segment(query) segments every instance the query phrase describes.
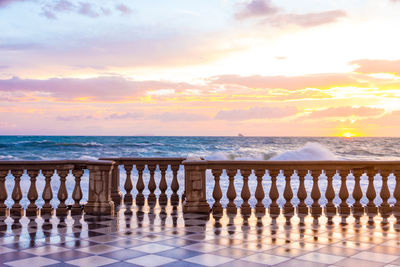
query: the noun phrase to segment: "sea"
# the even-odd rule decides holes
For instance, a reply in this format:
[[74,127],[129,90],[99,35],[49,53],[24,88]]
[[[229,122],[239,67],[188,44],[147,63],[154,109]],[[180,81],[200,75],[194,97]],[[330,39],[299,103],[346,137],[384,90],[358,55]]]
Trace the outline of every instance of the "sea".
[[[93,160],[103,157],[199,157],[211,160],[400,160],[400,138],[380,137],[354,137],[350,138],[338,137],[278,137],[214,136],[0,136],[0,160],[47,160],[74,159]],[[26,197],[30,185],[29,178],[26,174],[22,178],[21,184],[24,197],[21,202],[25,207],[29,202]],[[213,203],[212,192],[214,184],[211,172],[207,170],[207,197],[210,203]],[[10,173],[6,179],[6,187],[8,194],[7,205],[12,205],[11,193],[13,189],[13,178]],[[225,172],[221,178],[221,184],[224,196],[221,200],[223,204],[227,202],[226,193],[228,182]],[[74,178],[70,174],[67,178],[67,188],[69,192],[68,204],[73,202],[71,196],[74,185]],[[282,174],[278,179],[278,188],[280,195],[278,202],[282,205],[284,201],[283,196],[284,178]],[[253,194],[249,202],[255,204],[254,194],[256,183],[255,175],[251,175],[249,180],[250,190]],[[294,173],[291,184],[295,195],[292,201],[295,205],[298,201],[296,195],[298,184],[298,178]],[[382,182],[381,177],[377,175],[374,182],[378,195],[375,201],[378,205],[381,201],[379,193]],[[88,174],[86,171],[81,182],[85,201],[87,196]],[[361,178],[361,185],[364,195],[362,202],[367,203],[365,194],[368,183],[367,175]],[[40,175],[37,181],[39,197],[44,187],[44,177]],[[267,197],[270,187],[270,177],[266,174],[263,185]],[[56,174],[52,181],[53,196],[56,196],[59,184]],[[239,197],[242,183],[239,173],[235,181],[236,192]],[[326,188],[326,178],[321,175],[319,184],[323,195]],[[354,186],[354,180],[350,173],[347,183],[350,195]],[[340,187],[340,178],[337,174],[334,178],[334,187],[337,194]],[[306,188],[310,194],[313,179],[309,175],[306,179]],[[124,192],[125,172],[121,165],[121,191]],[[183,189],[183,168],[178,173],[181,194]],[[389,179],[389,187],[392,194],[395,186],[395,179],[392,175]],[[167,173],[167,183],[171,184],[172,174],[170,169]],[[137,173],[134,169],[132,177],[134,186],[137,178]],[[150,175],[145,171],[144,179],[147,183]],[[55,197],[51,203],[56,206],[58,201]],[[319,202],[323,205],[326,201],[323,196]],[[238,197],[235,202],[240,205],[242,200]],[[270,199],[266,197],[264,202],[268,206]],[[160,178],[160,174],[156,173],[156,183]],[[39,207],[43,202],[40,196],[38,202]],[[311,203],[310,195],[305,202]],[[340,199],[336,197],[334,202],[339,203]],[[389,203],[395,201],[392,195]],[[350,196],[349,205],[354,200]],[[147,188],[144,193],[148,193]],[[170,188],[167,193],[171,193]]]

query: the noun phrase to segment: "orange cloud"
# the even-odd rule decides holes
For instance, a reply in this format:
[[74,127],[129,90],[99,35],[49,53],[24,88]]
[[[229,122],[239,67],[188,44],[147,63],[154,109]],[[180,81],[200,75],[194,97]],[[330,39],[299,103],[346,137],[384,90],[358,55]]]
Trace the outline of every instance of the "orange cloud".
[[384,113],[384,109],[365,107],[332,107],[334,108],[329,108],[312,112],[308,117],[313,118],[339,117],[349,117],[351,116],[366,117],[382,115]]
[[393,74],[400,75],[400,60],[380,60],[364,59],[360,59],[362,60],[358,60],[350,62],[350,63],[354,65],[358,65],[358,66],[355,70],[356,72],[365,73],[391,73]]

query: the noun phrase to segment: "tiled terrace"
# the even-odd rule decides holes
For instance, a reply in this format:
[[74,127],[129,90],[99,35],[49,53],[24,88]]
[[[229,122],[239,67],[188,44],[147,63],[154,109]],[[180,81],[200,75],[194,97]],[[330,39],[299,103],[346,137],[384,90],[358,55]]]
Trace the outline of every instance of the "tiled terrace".
[[0,224],[0,265],[5,266],[143,266],[261,266],[269,265],[280,266],[353,266],[357,264],[364,266],[400,266],[400,224],[396,224],[396,219],[392,216],[385,220],[378,216],[370,219],[365,215],[357,220],[351,215],[345,218],[337,216],[329,219],[323,216],[315,219],[309,215],[301,219],[296,215],[286,218],[281,215],[273,220],[268,214],[257,218],[253,212],[248,218],[241,215],[227,215],[217,218],[212,215],[182,214],[182,206],[157,206],[151,207],[147,205],[142,207],[134,205],[130,207],[121,206],[115,216],[106,216],[96,217],[87,215],[69,216],[64,219],[55,216],[45,219],[41,217],[22,217],[18,222],[9,217]]

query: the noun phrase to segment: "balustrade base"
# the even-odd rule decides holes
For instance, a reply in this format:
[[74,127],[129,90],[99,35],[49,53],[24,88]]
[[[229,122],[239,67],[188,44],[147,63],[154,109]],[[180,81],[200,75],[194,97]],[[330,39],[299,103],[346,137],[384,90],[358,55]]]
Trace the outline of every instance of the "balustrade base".
[[22,217],[24,215],[24,211],[21,206],[21,208],[19,208],[14,207],[10,209],[9,213],[11,217]]
[[327,206],[329,207],[325,207],[324,211],[325,213],[326,214],[330,216],[333,216],[337,214],[337,210],[335,206],[330,206],[332,207]]
[[252,210],[250,206],[242,206],[240,209],[241,214],[243,215],[247,215],[251,214]]
[[28,217],[35,217],[39,215],[39,210],[36,208],[30,208],[28,207],[25,212],[25,215]]
[[96,202],[97,203],[90,202],[86,203],[84,207],[84,212],[89,215],[114,215],[114,204],[111,200],[110,202],[104,202],[100,203]]
[[287,206],[283,208],[283,214],[293,214],[294,212],[294,207],[292,206]]
[[183,212],[186,213],[210,213],[211,210],[209,205],[207,201],[202,201],[190,202],[186,201],[184,204],[183,208]]
[[172,194],[170,200],[171,204],[178,204],[179,202],[179,196],[176,194]]
[[311,206],[310,211],[311,215],[321,215],[322,213],[322,207],[318,206]]
[[388,206],[381,206],[380,208],[379,206],[379,211],[382,217],[386,217],[390,216],[390,215],[392,212],[392,207]]
[[339,206],[338,209],[339,214],[344,215],[349,215],[351,210],[350,207],[346,206]]
[[266,212],[266,208],[262,205],[263,206],[258,206],[256,205],[255,209],[255,213],[258,214],[265,214]]
[[138,194],[135,199],[136,203],[136,205],[141,205],[142,207],[145,203],[145,200],[144,195],[140,195]]
[[43,215],[52,215],[54,211],[54,209],[52,208],[43,208],[40,210],[40,214]]
[[159,203],[160,205],[164,205],[168,203],[168,199],[166,195],[160,195],[159,198]]
[[0,217],[7,217],[9,214],[9,209],[7,208],[2,208],[0,211]]
[[364,213],[364,207],[360,206],[353,206],[352,209],[352,213],[358,215],[363,215]]
[[226,208],[228,214],[237,214],[237,207],[235,206],[230,206]]
[[57,208],[56,211],[56,216],[67,216],[68,214],[68,209],[63,207],[61,208]]
[[298,206],[296,209],[298,214],[308,214],[309,212],[309,208],[306,206]]
[[130,204],[130,206],[133,202],[133,198],[131,194],[125,194],[124,198],[123,201],[124,199],[124,204]]
[[121,205],[122,201],[122,194],[123,196],[122,192],[111,192],[111,198],[115,205],[117,206]]
[[274,205],[273,207],[269,207],[269,214],[274,215],[279,215],[281,210],[279,206],[275,207]]
[[366,206],[365,208],[365,212],[368,214],[377,214],[378,210],[379,209],[375,206]]
[[216,206],[213,205],[212,209],[212,213],[215,214],[221,214],[223,213],[223,209],[222,205]]

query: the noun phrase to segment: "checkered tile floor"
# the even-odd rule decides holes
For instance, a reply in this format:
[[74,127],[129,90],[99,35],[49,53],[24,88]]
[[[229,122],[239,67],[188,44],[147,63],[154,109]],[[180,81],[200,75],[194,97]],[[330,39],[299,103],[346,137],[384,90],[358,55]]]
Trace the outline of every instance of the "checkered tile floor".
[[301,219],[296,215],[290,218],[280,216],[274,220],[269,216],[257,217],[253,214],[246,219],[242,215],[230,216],[225,215],[220,218],[195,214],[183,215],[180,207],[136,207],[121,208],[115,217],[103,217],[99,218],[88,216],[68,217],[60,221],[58,217],[44,218],[39,217],[30,219],[24,217],[18,221],[8,218],[0,221],[0,266],[7,266],[138,266],[244,266],[248,267],[272,265],[279,266],[352,266],[360,263],[363,267],[372,266],[400,266],[400,224],[396,224],[395,218],[390,217],[387,221],[378,216],[371,219],[365,216],[357,220],[350,216],[344,219],[337,216],[330,220],[322,215],[318,220],[308,216]]

